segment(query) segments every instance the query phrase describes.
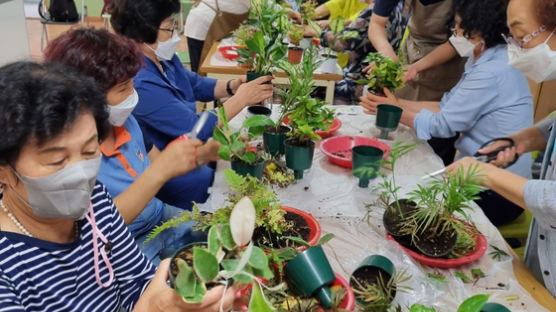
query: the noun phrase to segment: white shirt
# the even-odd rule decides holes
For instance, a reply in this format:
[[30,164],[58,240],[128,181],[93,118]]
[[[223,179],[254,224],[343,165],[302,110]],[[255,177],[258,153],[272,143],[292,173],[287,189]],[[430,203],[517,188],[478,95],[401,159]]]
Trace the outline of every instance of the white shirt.
[[[204,41],[205,40],[209,29],[216,15],[216,13],[212,8],[216,9],[216,5],[215,0],[202,0],[198,6],[192,9],[186,19],[184,31],[184,36],[191,38]],[[219,11],[236,14],[243,14],[249,12],[250,0],[218,0]]]

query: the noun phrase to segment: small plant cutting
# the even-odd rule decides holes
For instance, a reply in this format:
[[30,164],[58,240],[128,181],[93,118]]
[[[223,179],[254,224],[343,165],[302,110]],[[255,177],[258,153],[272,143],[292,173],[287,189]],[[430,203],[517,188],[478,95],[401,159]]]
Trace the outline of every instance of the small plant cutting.
[[[443,178],[435,179],[425,186],[418,185],[418,189],[410,193],[411,198],[417,205],[417,211],[403,221],[402,231],[412,236],[411,243],[423,254],[430,257],[444,257],[459,258],[475,250],[477,238],[480,234],[477,229],[466,221],[468,219],[465,211],[472,209],[469,202],[478,198],[478,194],[484,189],[478,184],[481,180],[477,166],[471,166],[466,170],[462,168],[454,173]],[[457,216],[456,213],[464,218],[464,220]]]
[[288,62],[292,64],[300,64],[303,54],[303,48],[300,46],[304,31],[303,26],[296,24],[291,24],[288,32],[288,36],[292,45],[288,49]]
[[249,198],[245,197],[240,200],[234,208],[227,223],[212,226],[208,233],[208,239],[206,244],[193,244],[186,246],[178,251],[171,260],[170,275],[172,285],[176,291],[188,303],[199,303],[203,301],[206,291],[211,287],[221,284],[227,287],[238,284],[245,285],[251,285],[252,290],[249,306],[251,311],[256,307],[262,311],[272,311],[272,308],[266,299],[262,290],[264,286],[259,278],[271,279],[274,275],[270,268],[267,256],[261,249],[253,245],[251,239],[255,226],[255,209]]
[[247,130],[247,141],[262,135],[266,126],[273,125],[272,121],[269,117],[261,115],[256,115],[246,119],[239,130],[235,131],[230,127],[223,107],[219,107],[218,114],[223,126],[214,128],[213,139],[221,144],[218,153],[220,158],[227,161],[231,161],[232,165],[232,169],[240,174],[245,175],[249,174],[259,179],[262,179],[264,164],[264,160],[262,156],[262,152],[258,151],[245,142],[245,138],[241,134]]
[[366,75],[366,79],[361,79],[356,82],[359,84],[365,84],[369,92],[375,94],[384,96],[384,88],[388,88],[392,92],[402,87],[403,87],[404,65],[401,61],[395,61],[377,52],[373,52],[368,55],[364,62],[370,64],[374,63],[374,65]]
[[396,273],[393,263],[387,258],[380,255],[373,255],[366,258],[352,274],[350,280],[350,284],[355,294],[356,301],[359,307],[366,311],[387,312],[393,309],[392,303],[398,291],[404,292],[411,288],[401,285],[412,278],[405,270]]

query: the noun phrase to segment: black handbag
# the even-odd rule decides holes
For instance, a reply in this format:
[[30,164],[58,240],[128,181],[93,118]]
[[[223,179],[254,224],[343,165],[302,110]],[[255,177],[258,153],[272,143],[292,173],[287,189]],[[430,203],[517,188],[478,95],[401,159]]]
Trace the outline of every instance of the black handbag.
[[39,7],[39,13],[43,19],[59,22],[78,22],[79,17],[76,6],[73,0],[50,0],[50,5],[48,11],[50,18],[46,18],[44,15],[44,1],[46,0],[41,0]]

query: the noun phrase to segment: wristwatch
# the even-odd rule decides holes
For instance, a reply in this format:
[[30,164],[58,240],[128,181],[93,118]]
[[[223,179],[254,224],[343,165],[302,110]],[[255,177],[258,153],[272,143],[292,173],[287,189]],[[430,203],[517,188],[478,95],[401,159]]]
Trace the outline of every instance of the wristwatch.
[[226,86],[226,92],[227,92],[229,96],[233,96],[234,94],[231,88],[231,82],[235,79],[230,79],[232,80],[228,80]]

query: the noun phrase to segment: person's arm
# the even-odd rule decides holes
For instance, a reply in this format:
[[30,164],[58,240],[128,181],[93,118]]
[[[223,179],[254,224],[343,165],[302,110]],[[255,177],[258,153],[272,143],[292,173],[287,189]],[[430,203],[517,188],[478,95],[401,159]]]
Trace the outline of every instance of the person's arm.
[[[270,81],[274,78],[271,76],[262,76],[250,82],[244,83],[247,77],[243,77],[236,89],[231,91],[235,94],[227,100],[223,104],[228,120],[230,120],[238,114],[244,107],[257,104],[273,96],[273,85]],[[226,87],[226,81],[218,81],[215,87],[215,97],[219,98],[218,96],[222,95],[222,90],[218,90],[216,89],[224,87],[224,92],[226,95],[221,97],[229,97],[228,93],[225,91]]]
[[[181,140],[173,143],[161,152],[151,163],[147,168],[127,189],[114,198],[114,202],[120,213],[124,221],[127,225],[131,224],[135,219],[143,210],[148,203],[154,198],[160,189],[167,181],[176,176],[184,174],[209,161],[207,154],[201,146],[202,142],[198,140]],[[201,149],[201,159],[196,159],[195,153],[199,153]]]
[[160,154],[161,153],[159,149],[153,144],[150,150],[147,154],[152,163]]
[[424,109],[428,110],[434,113],[440,112],[440,107],[438,102],[432,101],[416,101],[401,99],[399,99],[385,87],[384,92],[386,97],[379,96],[371,93],[367,93],[367,97],[360,97],[361,102],[360,103],[363,107],[365,113],[374,115],[376,114],[377,106],[381,104],[388,104],[401,107],[403,110],[401,122],[413,128],[413,120],[416,115]]
[[457,52],[449,42],[446,42],[440,45],[427,55],[416,62],[410,65],[404,76],[404,82],[408,81],[413,80],[418,73],[442,64],[448,61],[457,56]]
[[315,9],[314,18],[315,19],[322,19],[330,15],[331,13],[329,8],[327,5],[331,1],[327,1],[329,2],[323,4],[319,6]]
[[397,61],[398,59],[397,55],[395,52],[388,39],[386,28],[389,18],[388,16],[381,16],[373,12],[368,29],[368,37],[376,51],[387,57],[391,58],[392,60]]

